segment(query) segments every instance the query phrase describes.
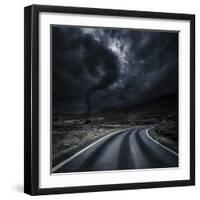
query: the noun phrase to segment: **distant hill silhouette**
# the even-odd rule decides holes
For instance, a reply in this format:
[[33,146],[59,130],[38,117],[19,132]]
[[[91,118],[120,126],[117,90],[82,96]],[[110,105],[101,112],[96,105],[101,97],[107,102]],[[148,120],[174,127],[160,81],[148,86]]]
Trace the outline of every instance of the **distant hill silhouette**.
[[172,111],[176,111],[174,110],[178,109],[178,96],[176,95],[169,95],[167,96],[163,96],[158,98],[152,99],[148,101],[145,101],[141,103],[139,103],[133,106],[129,106],[125,108],[121,108],[117,109],[118,108],[113,109],[109,109],[100,111],[94,114],[95,115],[104,113],[108,113],[112,112],[113,114],[116,113],[116,115],[119,111],[120,113],[122,112],[126,113],[133,112],[141,111],[142,110],[147,111],[162,110],[166,110],[166,108],[169,112]]
[[[126,107],[125,108],[121,108],[107,109],[99,111],[95,113],[93,113],[87,116],[84,114],[67,114],[62,114],[62,117],[71,119],[82,118],[88,118],[97,116],[100,117],[104,117],[112,115],[112,116],[117,115],[115,116],[121,115],[125,115],[130,113],[145,112],[164,112],[162,113],[168,112],[166,113],[173,112],[177,112],[178,110],[178,96],[176,95],[167,95],[169,96],[164,96],[139,103],[135,105]],[[56,115],[57,114],[53,115],[56,116]]]

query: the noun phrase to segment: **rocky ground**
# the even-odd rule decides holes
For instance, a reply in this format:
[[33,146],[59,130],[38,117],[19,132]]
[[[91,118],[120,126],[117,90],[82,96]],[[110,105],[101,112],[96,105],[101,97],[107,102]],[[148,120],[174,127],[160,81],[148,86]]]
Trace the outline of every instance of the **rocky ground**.
[[109,133],[127,128],[138,126],[151,127],[155,127],[150,130],[150,135],[155,139],[177,152],[178,150],[178,118],[177,97],[173,96],[168,97],[164,97],[154,100],[146,102],[130,108],[119,109],[102,111],[98,113],[93,114],[86,116],[80,116],[53,114],[52,139],[52,148],[53,160],[65,153],[72,151],[80,146],[93,141]]
[[167,115],[165,119],[164,119],[157,125],[149,131],[150,135],[159,142],[163,144],[174,151],[178,153],[178,128],[177,113],[172,113],[174,114]]

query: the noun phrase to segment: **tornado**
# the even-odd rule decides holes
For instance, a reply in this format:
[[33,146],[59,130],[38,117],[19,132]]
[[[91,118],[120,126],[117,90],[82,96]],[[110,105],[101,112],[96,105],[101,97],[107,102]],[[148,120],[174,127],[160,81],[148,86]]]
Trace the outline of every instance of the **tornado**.
[[[102,54],[97,53],[102,56],[98,57],[99,63],[98,62],[96,66],[92,66],[98,68],[98,67],[100,63],[101,68],[98,79],[97,83],[90,88],[86,94],[86,104],[87,106],[86,115],[88,115],[91,113],[92,109],[91,100],[92,102],[92,95],[99,90],[103,90],[106,89],[116,81],[118,80],[118,59],[116,55],[108,49],[104,49],[106,48],[102,49]],[[98,69],[95,70],[98,72]]]

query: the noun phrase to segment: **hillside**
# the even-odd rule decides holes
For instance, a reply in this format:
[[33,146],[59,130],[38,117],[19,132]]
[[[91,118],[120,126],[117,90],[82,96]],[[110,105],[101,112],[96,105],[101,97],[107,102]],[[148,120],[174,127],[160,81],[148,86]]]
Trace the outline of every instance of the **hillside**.
[[120,109],[105,110],[100,112],[89,115],[64,115],[60,116],[58,115],[54,115],[52,131],[53,153],[53,158],[56,158],[62,155],[63,153],[70,152],[79,147],[89,142],[96,140],[96,139],[112,132],[127,128],[139,126],[146,127],[155,127],[151,130],[150,134],[152,137],[175,151],[178,151],[178,100],[177,96],[165,96],[142,103],[131,107]]

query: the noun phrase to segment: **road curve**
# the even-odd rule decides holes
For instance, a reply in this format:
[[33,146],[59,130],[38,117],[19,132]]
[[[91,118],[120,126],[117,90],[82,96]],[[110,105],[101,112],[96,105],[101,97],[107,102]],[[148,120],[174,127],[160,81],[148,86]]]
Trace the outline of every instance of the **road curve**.
[[79,172],[93,171],[110,170],[136,169],[161,168],[174,167],[178,167],[178,156],[169,151],[156,143],[146,134],[147,129],[143,128],[133,128],[107,137],[89,148],[83,152],[55,170],[54,173]]

